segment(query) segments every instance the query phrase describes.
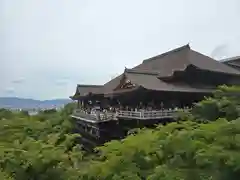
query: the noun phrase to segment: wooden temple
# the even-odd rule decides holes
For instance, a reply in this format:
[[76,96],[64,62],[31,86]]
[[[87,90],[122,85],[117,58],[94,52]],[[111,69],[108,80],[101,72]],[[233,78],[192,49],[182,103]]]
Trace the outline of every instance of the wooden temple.
[[76,129],[82,136],[81,140],[83,144],[91,148],[110,140],[124,137],[130,129],[141,127],[150,127],[158,123],[165,123],[173,120],[177,110],[191,108],[193,103],[202,100],[205,96],[209,95],[220,85],[231,85],[240,84],[240,70],[232,66],[232,63],[220,62],[191,49],[189,44],[181,47],[151,58],[142,61],[142,63],[131,69],[125,69],[122,74],[103,85],[78,85],[75,94],[70,98],[78,102],[78,107],[71,116],[76,123]]

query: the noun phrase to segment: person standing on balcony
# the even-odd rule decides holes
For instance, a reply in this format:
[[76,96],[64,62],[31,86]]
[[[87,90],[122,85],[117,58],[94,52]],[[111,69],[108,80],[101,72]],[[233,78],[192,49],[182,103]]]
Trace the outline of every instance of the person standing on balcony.
[[164,108],[164,103],[162,101],[160,104],[161,110],[165,109]]
[[100,111],[101,113],[101,109],[98,105],[97,107],[95,107],[96,112],[97,120],[101,120]]

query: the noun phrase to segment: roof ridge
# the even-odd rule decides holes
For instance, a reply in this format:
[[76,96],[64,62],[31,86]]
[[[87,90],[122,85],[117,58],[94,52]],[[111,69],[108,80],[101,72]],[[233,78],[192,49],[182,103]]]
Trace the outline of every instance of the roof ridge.
[[[214,62],[216,67],[213,67],[209,69],[210,68],[204,67],[199,67],[199,64],[196,64],[196,61],[192,61],[195,59],[193,58],[189,57],[191,64],[192,64],[201,69],[210,70],[212,71],[225,73],[236,74],[240,75],[239,71],[232,67],[228,66],[229,62],[230,62],[232,61],[228,61],[224,63],[216,60],[211,57],[208,56],[194,50],[191,50],[191,55],[192,57],[193,53],[203,56],[210,62]],[[210,60],[212,61],[209,61]]]
[[228,63],[228,65],[232,65],[238,67],[240,67],[240,65],[233,62],[229,62],[231,63]]
[[80,87],[78,86],[83,87],[100,87],[104,85],[100,85],[88,84],[77,84],[77,87]]
[[171,50],[156,56],[143,60],[143,63],[149,62],[158,58],[160,58],[170,54],[176,52],[186,49],[186,48],[191,49],[190,45],[189,44],[189,43],[185,45]]
[[126,67],[124,72],[129,73],[139,74],[154,75],[158,75],[159,73],[159,71],[151,71],[153,70],[150,71],[146,70],[148,71],[144,70],[140,70],[128,69]]
[[234,57],[225,58],[218,61],[222,62],[227,62],[236,60],[240,59],[240,56],[232,56]]

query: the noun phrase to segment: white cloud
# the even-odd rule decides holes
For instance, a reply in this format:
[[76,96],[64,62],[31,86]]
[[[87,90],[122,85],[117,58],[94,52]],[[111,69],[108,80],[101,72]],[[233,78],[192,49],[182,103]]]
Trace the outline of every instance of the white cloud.
[[25,82],[25,79],[23,78],[20,78],[12,80],[12,83],[15,84],[21,84]]
[[5,93],[8,95],[13,95],[15,92],[15,88],[11,87],[7,87],[6,89],[5,87]]
[[68,81],[72,81],[66,78],[61,78],[63,79],[59,79],[55,81],[55,84],[58,86],[64,86],[68,84],[70,82]]

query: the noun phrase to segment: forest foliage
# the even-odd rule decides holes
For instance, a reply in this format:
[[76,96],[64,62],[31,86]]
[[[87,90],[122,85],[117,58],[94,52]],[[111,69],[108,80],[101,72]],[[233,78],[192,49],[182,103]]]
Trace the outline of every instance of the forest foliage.
[[60,111],[44,111],[34,116],[29,116],[26,112],[16,113],[7,110],[1,109],[0,114],[0,179],[13,180],[106,180],[143,180],[141,179],[153,180],[237,180],[240,176],[240,87],[231,87],[221,86],[213,95],[194,105],[193,109],[188,112],[179,112],[177,121],[164,126],[159,125],[154,129],[139,129],[136,134],[131,134],[121,141],[114,140],[105,144],[106,145],[97,148],[101,153],[97,155],[90,156],[85,153],[78,144],[76,139],[79,135],[71,133],[72,127],[70,116],[75,104],[68,104]]

